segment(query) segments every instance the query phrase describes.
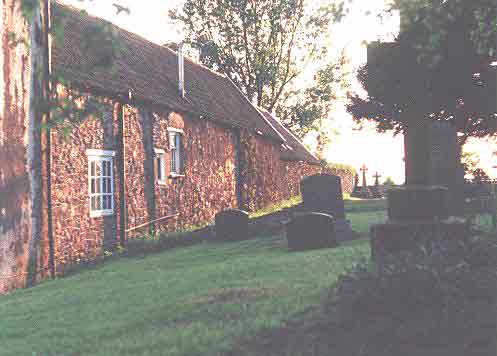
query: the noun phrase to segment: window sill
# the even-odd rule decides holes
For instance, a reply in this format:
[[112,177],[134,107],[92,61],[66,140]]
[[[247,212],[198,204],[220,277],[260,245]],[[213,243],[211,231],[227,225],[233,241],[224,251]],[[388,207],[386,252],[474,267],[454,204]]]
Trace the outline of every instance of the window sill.
[[114,212],[112,210],[109,210],[105,211],[94,211],[90,212],[90,218],[97,218],[99,217],[110,216],[114,215]]
[[182,178],[186,176],[183,174],[179,174],[173,173],[169,175],[169,178],[175,179],[176,178]]

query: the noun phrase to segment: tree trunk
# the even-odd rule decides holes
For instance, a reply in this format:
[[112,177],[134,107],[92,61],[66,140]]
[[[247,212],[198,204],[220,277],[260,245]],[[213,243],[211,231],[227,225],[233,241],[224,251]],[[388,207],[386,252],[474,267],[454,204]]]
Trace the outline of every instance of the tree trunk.
[[45,205],[48,200],[47,193],[44,184],[49,178],[49,172],[44,172],[47,176],[43,177],[43,169],[46,163],[43,153],[46,147],[46,138],[47,132],[42,131],[42,124],[47,122],[47,116],[48,90],[48,38],[49,4],[48,0],[40,0],[37,5],[32,18],[28,19],[29,25],[30,60],[30,104],[29,115],[27,159],[31,197],[31,236],[28,246],[28,269],[27,286],[32,286],[43,275],[46,264],[41,260],[46,258],[41,250],[42,242],[46,242],[47,225],[48,217]]

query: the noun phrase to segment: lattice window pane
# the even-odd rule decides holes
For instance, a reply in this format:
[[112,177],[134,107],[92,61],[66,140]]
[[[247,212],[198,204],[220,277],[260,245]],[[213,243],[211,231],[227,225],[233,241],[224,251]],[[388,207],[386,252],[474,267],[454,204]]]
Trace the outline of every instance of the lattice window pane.
[[112,158],[107,156],[95,156],[89,158],[89,183],[90,205],[90,212],[95,216],[100,216],[100,214],[113,214],[113,171]]

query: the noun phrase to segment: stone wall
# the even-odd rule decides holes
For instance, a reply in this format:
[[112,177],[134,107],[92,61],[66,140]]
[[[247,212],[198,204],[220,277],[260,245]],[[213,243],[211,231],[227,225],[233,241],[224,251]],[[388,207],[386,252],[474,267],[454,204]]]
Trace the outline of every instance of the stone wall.
[[295,196],[300,195],[300,182],[304,177],[316,174],[322,173],[323,169],[322,166],[307,164],[309,163],[298,161],[280,161],[280,170],[281,182],[280,187],[281,195],[283,200],[287,200]]
[[[179,212],[178,218],[159,222],[154,224],[156,231],[170,231],[175,229],[201,225],[212,222],[216,213],[220,210],[237,207],[235,188],[235,151],[232,131],[217,125],[212,122],[173,113],[153,113],[141,108],[138,115],[126,116],[126,144],[127,214],[128,228],[132,228],[149,221],[161,218]],[[143,138],[143,115],[149,120],[152,140],[150,144],[152,148],[157,148],[169,153],[169,140],[167,128],[172,127],[183,130],[184,176],[167,179],[166,183],[160,183],[154,180],[151,184],[150,179],[154,177],[152,166],[143,163],[148,161]],[[139,229],[128,237],[143,234],[148,229]],[[151,191],[153,201],[147,197],[147,190]],[[149,207],[154,206],[153,212]]]
[[[289,198],[300,193],[300,181],[303,177],[322,172],[322,167],[299,162],[284,162],[280,160],[280,143],[246,130],[235,130],[192,115],[182,115],[172,112],[157,112],[144,107],[124,106],[125,180],[126,228],[133,231],[126,233],[126,238],[133,238],[151,231],[173,231],[182,228],[211,224],[216,213],[225,209],[238,207],[237,188],[237,171],[240,178],[240,198],[247,210],[253,211]],[[120,235],[119,216],[119,199],[118,118],[120,106],[108,99],[100,99],[105,106],[102,112],[75,126],[69,136],[64,136],[56,129],[51,130],[51,169],[53,226],[56,272],[62,274],[74,264],[94,261],[102,257],[105,250],[110,249],[117,243]],[[101,217],[90,217],[87,149],[98,149],[114,151],[114,215]],[[156,148],[169,153],[170,147],[168,131],[170,127],[183,130],[184,171],[182,176],[171,178],[161,183],[156,181],[154,163]],[[25,150],[21,149],[11,154],[1,155],[23,164],[16,165],[2,162],[2,185],[10,176],[17,176],[19,190],[11,184],[10,189],[20,194],[12,195],[13,201],[7,200],[12,208],[12,214],[18,214],[22,204],[29,204],[29,196],[26,189]],[[26,222],[14,236],[24,236],[8,246],[13,251],[9,257],[7,248],[0,249],[0,266],[9,258],[19,256],[19,264],[25,269],[26,251],[21,243],[28,240],[30,224]],[[4,151],[16,147],[14,142],[6,141],[5,124],[0,129]],[[17,140],[25,133],[20,126],[11,131]],[[6,204],[1,206],[3,215],[10,213]],[[166,220],[159,219],[176,213],[177,217]],[[344,191],[348,191],[347,179],[343,179]],[[3,224],[2,233],[7,225]],[[16,266],[11,272],[21,267]]]
[[242,191],[242,197],[244,204],[244,208],[249,211],[254,211],[275,203],[281,200],[281,196],[280,187],[281,183],[280,166],[280,144],[276,142],[258,135],[252,134],[246,131],[242,131],[241,136],[241,145],[242,155],[244,163],[241,169]]
[[[88,163],[87,149],[102,149],[115,151],[117,147],[115,133],[117,129],[115,113],[112,104],[108,103],[105,113],[86,119],[82,124],[75,126],[69,136],[59,134],[57,130],[52,130],[52,168],[51,172],[52,186],[52,215],[56,268],[57,272],[61,273],[73,264],[78,263],[92,261],[102,256],[105,242],[109,242],[106,247],[110,248],[118,235],[117,222],[119,203],[117,191],[118,180],[115,178],[114,195],[115,216],[95,217],[90,217],[89,198]],[[116,164],[114,164],[114,177],[117,178]]]
[[343,169],[331,168],[326,168],[325,171],[327,173],[338,176],[341,178],[342,190],[343,193],[352,193],[354,189],[354,178],[355,174],[351,171]]
[[300,161],[280,161],[280,169],[281,183],[279,189],[281,193],[281,199],[286,200],[294,196],[300,195],[300,181],[305,177],[321,173],[326,173],[336,175],[341,178],[342,188],[343,193],[351,193],[353,190],[353,181],[354,175],[351,171],[336,169],[325,168],[319,165],[312,165],[308,163]]

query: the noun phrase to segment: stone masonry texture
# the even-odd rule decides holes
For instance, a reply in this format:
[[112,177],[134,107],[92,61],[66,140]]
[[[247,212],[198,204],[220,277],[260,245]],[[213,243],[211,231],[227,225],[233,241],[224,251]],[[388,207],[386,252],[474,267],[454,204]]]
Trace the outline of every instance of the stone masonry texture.
[[[213,223],[217,212],[227,209],[238,208],[236,171],[239,171],[241,198],[246,210],[253,211],[300,194],[300,180],[306,176],[324,172],[340,175],[344,192],[352,191],[352,174],[344,171],[330,171],[321,166],[295,161],[281,161],[281,143],[244,129],[239,130],[239,139],[235,139],[235,130],[191,114],[182,114],[139,106],[124,105],[125,181],[125,211],[126,229],[132,229],[125,236],[129,239],[151,232],[169,232]],[[69,135],[64,135],[56,128],[51,130],[51,148],[52,216],[56,271],[60,275],[77,264],[97,261],[103,257],[105,251],[119,243],[119,210],[119,196],[118,125],[119,105],[111,99],[99,98],[103,105],[101,112],[74,126]],[[1,273],[13,273],[24,268],[25,244],[29,234],[29,224],[16,216],[23,204],[29,204],[23,146],[17,147],[13,142],[5,143],[11,137],[21,143],[24,127],[11,124],[24,113],[5,111],[0,131],[2,140],[1,150],[13,151],[0,157],[9,157],[12,162],[2,162],[0,180],[3,186],[18,194],[11,194],[7,204],[1,203],[0,217],[12,225],[2,224],[2,243],[0,251],[0,268],[6,268],[5,259],[17,259],[17,263],[9,262],[10,270]],[[114,150],[114,215],[101,217],[90,217],[87,149]],[[170,146],[168,128],[182,130],[184,169],[181,176],[167,179],[160,183],[155,179],[154,165],[155,149],[163,150],[169,158]],[[13,281],[10,285],[1,284],[0,293],[23,285]],[[174,218],[160,219],[175,214]],[[21,111],[24,106],[14,106]],[[7,140],[6,132],[12,133]],[[148,224],[157,219],[156,223]]]

